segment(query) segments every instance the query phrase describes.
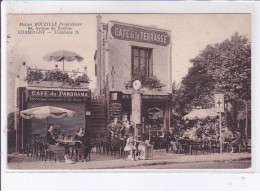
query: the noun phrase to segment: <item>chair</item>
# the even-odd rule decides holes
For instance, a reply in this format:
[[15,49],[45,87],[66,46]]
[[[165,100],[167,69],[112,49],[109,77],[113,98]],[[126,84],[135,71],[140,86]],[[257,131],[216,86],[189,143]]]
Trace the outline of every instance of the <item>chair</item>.
[[200,148],[199,148],[201,152],[201,154],[205,154],[206,151],[208,155],[209,152],[210,146],[210,145],[209,141],[201,141],[200,144]]
[[240,154],[242,150],[244,153],[248,151],[249,148],[251,151],[251,141],[250,139],[247,143],[246,140],[242,139],[238,144],[238,151]]
[[197,155],[198,149],[197,141],[193,140],[189,140],[188,144],[189,152],[192,156],[194,149]]
[[76,162],[78,159],[78,157],[81,161],[82,157],[82,153],[80,153],[80,150],[83,150],[84,151],[83,156],[84,154],[84,159],[87,159],[87,157],[90,162],[90,157],[92,148],[92,144],[90,142],[90,138],[89,141],[86,141],[82,144],[84,145],[75,144],[74,148],[76,152],[75,151],[76,157]]
[[192,155],[195,150],[195,154],[197,155],[198,154],[199,146],[199,141],[195,140],[191,140],[189,143],[190,154]]
[[214,140],[210,140],[209,143],[210,147],[209,151],[210,149],[210,154],[213,153],[214,154],[215,153],[219,150],[220,153],[220,146],[218,141]]
[[[128,155],[130,154],[130,151],[124,151],[123,154],[123,159],[126,160]],[[136,150],[132,150],[132,155],[135,161],[136,156],[135,158],[136,154]]]
[[162,151],[162,141],[160,137],[156,136],[153,138],[153,142],[154,148],[155,150],[160,149],[158,150]]
[[47,159],[48,158],[49,158],[50,162],[53,158],[56,164],[57,159],[58,157],[60,162],[61,161],[61,157],[59,156],[64,155],[60,153],[62,152],[56,152],[56,151],[51,149],[50,147],[51,146],[46,143],[44,143],[42,147],[43,151],[42,149],[42,157],[41,155],[42,161],[43,159],[46,163]]
[[182,148],[181,153],[188,154],[189,150],[189,145],[187,140],[185,139],[180,139],[177,141],[181,144]]
[[52,158],[53,158],[56,164],[56,162],[57,158],[55,152],[51,150],[49,146],[46,144],[43,146],[43,149],[41,159],[45,161],[46,163],[48,157],[49,158],[51,162]]
[[249,152],[249,150],[251,154],[251,140],[250,138],[247,142],[246,147],[246,151]]
[[26,147],[26,153],[29,158],[30,154],[31,154],[32,157],[33,153],[33,140],[34,142],[33,137],[34,139],[33,135],[29,135],[27,140]]

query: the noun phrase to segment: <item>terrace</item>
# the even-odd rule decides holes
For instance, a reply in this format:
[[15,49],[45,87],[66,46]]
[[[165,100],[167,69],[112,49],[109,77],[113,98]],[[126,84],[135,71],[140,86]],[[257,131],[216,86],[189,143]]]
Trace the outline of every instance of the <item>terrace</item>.
[[29,88],[30,87],[41,87],[62,88],[66,88],[89,89],[90,78],[88,76],[86,70],[86,66],[85,68],[85,72],[73,71],[63,71],[57,68],[53,69],[54,70],[34,69],[28,67],[27,69],[27,73],[26,77],[23,81],[27,82]]

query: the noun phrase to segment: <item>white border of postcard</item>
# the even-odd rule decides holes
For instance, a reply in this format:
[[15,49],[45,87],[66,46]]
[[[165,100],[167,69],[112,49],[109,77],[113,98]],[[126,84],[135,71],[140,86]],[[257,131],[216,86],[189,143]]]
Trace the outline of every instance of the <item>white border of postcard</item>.
[[[260,93],[256,89],[259,87],[260,79],[258,75],[260,71],[259,63],[260,59],[259,51],[260,39],[258,35],[260,34],[260,27],[256,20],[259,19],[260,6],[259,2],[175,2],[166,1],[164,2],[146,1],[136,1],[128,2],[118,1],[114,2],[108,1],[97,1],[93,2],[87,1],[60,1],[52,2],[41,1],[35,2],[7,1],[1,3],[2,13],[2,38],[2,50],[1,57],[2,61],[1,70],[1,105],[1,135],[2,157],[1,161],[2,165],[2,185],[4,189],[39,189],[43,190],[48,189],[86,189],[113,190],[126,189],[126,184],[129,189],[141,189],[150,190],[157,189],[196,190],[200,189],[207,190],[212,189],[217,190],[225,188],[230,189],[242,190],[248,187],[255,188],[259,187],[253,176],[259,176],[260,165],[259,150],[260,131],[255,129],[259,126],[259,106]],[[6,48],[6,17],[8,13],[36,14],[45,13],[148,13],[251,13],[252,23],[252,116],[252,140],[253,144],[252,153],[252,167],[248,169],[222,169],[224,170],[211,169],[205,170],[191,169],[167,170],[169,169],[152,170],[148,169],[136,170],[118,169],[104,170],[7,170],[6,165],[7,165],[6,158],[7,153],[6,148],[6,131],[4,130],[6,125],[6,61],[7,57]],[[201,189],[202,181],[204,186]]]

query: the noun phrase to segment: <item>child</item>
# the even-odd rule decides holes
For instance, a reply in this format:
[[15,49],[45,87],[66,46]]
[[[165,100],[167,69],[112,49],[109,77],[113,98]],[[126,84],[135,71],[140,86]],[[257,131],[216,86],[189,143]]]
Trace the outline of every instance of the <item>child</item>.
[[133,155],[133,151],[137,149],[136,148],[134,145],[135,139],[134,141],[133,134],[129,134],[129,136],[127,140],[126,145],[124,149],[124,151],[128,151],[129,152],[128,159],[130,160],[134,160]]

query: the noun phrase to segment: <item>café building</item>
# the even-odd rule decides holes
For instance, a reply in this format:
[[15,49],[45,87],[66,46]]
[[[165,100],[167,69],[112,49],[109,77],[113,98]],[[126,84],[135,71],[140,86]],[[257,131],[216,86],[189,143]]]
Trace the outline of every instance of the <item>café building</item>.
[[[132,85],[133,79],[144,80],[149,80],[142,83],[141,94],[141,134],[149,130],[168,130],[170,123],[170,111],[172,87],[172,64],[171,53],[172,49],[171,42],[171,31],[154,27],[123,23],[115,21],[110,21],[107,23],[102,23],[101,16],[97,16],[97,50],[94,57],[95,63],[97,83],[97,87],[96,91],[97,95],[103,96],[106,102],[108,123],[112,122],[116,117],[124,124],[127,120],[132,121],[132,105],[131,96],[134,91]],[[153,82],[159,83],[160,87],[154,87]]]
[[[56,129],[60,131],[67,136],[75,134],[76,130],[80,127],[82,127],[89,131],[89,127],[90,112],[91,91],[86,83],[75,86],[70,86],[72,85],[62,83],[62,81],[32,81],[28,82],[28,78],[33,73],[34,75],[39,74],[43,75],[50,72],[54,72],[56,71],[33,69],[29,68],[24,65],[22,65],[20,69],[20,75],[16,79],[16,113],[15,117],[16,135],[16,148],[17,152],[21,152],[25,147],[29,137],[33,134],[37,134],[43,137],[46,131],[46,127],[48,123],[53,123]],[[42,107],[43,106],[50,106],[62,108],[74,111],[74,116],[70,118],[67,117],[59,118],[48,117],[47,119],[39,119],[33,118],[29,119],[25,119],[21,116],[20,111],[38,107]],[[62,71],[62,73],[71,73]]]

